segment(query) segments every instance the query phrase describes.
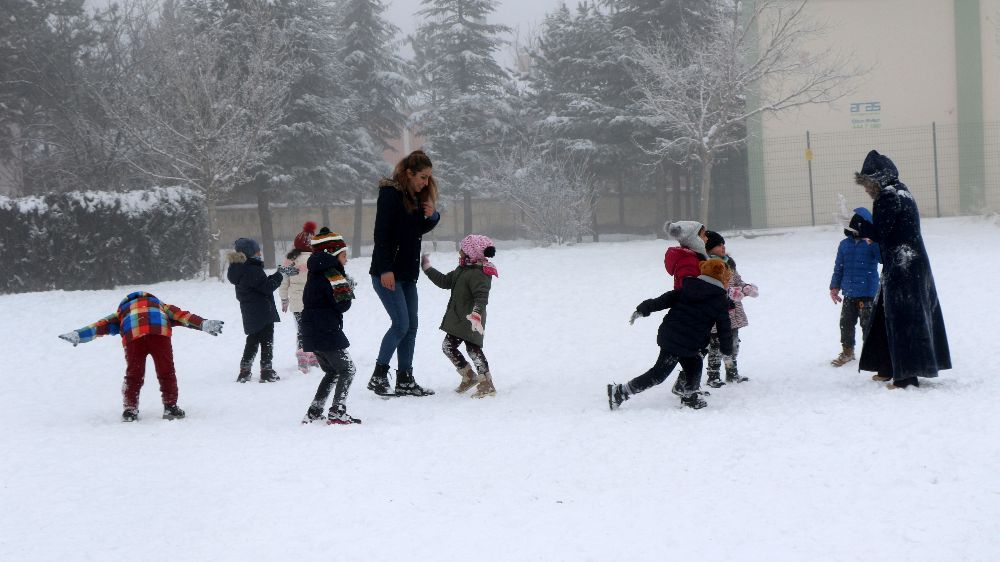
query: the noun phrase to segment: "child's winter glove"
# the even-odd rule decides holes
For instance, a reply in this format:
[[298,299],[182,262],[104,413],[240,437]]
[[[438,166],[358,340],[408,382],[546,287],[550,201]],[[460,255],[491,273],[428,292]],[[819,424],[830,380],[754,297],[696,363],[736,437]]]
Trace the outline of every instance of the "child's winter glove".
[[295,266],[291,265],[282,265],[277,268],[277,271],[283,276],[287,278],[293,276],[300,274],[298,270]]
[[839,294],[840,290],[839,288],[831,288],[830,291],[830,297],[834,304],[840,304],[843,300]]
[[481,315],[477,312],[474,311],[465,317],[470,321],[472,330],[484,336],[484,327],[482,326],[482,322]]
[[644,317],[645,315],[641,312],[639,310],[635,310],[630,317],[629,322],[630,325],[633,325],[635,320],[639,318],[640,317]]
[[430,263],[429,254],[424,253],[426,254],[422,254],[421,259],[421,268],[424,272],[425,271],[432,265]]
[[67,333],[60,335],[58,337],[70,343],[75,347],[80,343],[80,335],[76,331],[72,331]]
[[728,296],[732,301],[737,302],[741,301],[744,296],[743,290],[739,287],[733,286],[728,289]]
[[220,320],[205,320],[202,324],[202,331],[214,336],[218,335],[222,332],[224,321]]
[[282,299],[281,300],[281,306],[282,312],[287,312],[288,310],[290,299],[286,298]]
[[759,296],[759,291],[756,285],[751,284],[747,284],[743,286],[742,291],[744,295],[755,298]]

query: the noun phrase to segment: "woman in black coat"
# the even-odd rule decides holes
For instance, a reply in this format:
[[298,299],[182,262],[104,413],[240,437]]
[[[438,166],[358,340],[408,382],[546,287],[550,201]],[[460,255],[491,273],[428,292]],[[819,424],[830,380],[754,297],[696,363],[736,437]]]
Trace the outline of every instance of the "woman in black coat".
[[919,213],[914,198],[905,185],[899,181],[897,168],[889,158],[873,150],[866,157],[861,172],[856,173],[856,180],[874,200],[872,224],[861,224],[859,235],[879,243],[883,264],[882,277],[859,363],[859,370],[874,371],[873,381],[892,381],[888,388],[901,388],[918,385],[918,377],[936,377],[939,370],[951,369],[950,352],[942,314],[928,257],[921,234]]
[[[374,289],[391,320],[391,326],[382,339],[374,371],[367,388],[382,396],[425,396],[434,394],[433,390],[421,387],[414,379],[412,364],[418,321],[418,302],[416,284],[419,275],[422,236],[432,230],[441,219],[436,209],[437,187],[432,174],[432,162],[423,151],[414,151],[396,165],[392,178],[380,182],[374,230],[374,247],[370,271]],[[388,379],[389,363],[394,353],[397,357],[397,373],[395,391],[390,388]]]

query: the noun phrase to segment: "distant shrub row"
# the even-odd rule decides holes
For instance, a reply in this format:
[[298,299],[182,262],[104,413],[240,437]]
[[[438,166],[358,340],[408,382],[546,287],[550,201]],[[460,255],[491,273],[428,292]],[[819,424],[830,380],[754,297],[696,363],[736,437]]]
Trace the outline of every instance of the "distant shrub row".
[[134,285],[189,278],[202,271],[206,250],[207,222],[203,197],[191,189],[174,187],[124,193],[79,192],[13,199],[0,196],[0,292],[11,293],[60,289],[70,290],[111,288],[117,285]]

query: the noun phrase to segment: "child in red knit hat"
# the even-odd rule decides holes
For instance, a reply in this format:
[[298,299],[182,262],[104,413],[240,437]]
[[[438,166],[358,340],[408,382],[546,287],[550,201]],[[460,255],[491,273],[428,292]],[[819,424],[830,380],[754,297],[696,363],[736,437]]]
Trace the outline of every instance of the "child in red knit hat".
[[319,366],[314,353],[304,351],[302,343],[301,318],[303,307],[302,296],[306,281],[306,265],[312,251],[310,243],[318,225],[312,221],[308,221],[303,224],[302,231],[294,239],[293,248],[286,256],[283,265],[296,268],[302,275],[286,278],[279,288],[282,313],[291,310],[296,323],[297,344],[295,353],[299,371],[304,374],[309,372],[311,366]]

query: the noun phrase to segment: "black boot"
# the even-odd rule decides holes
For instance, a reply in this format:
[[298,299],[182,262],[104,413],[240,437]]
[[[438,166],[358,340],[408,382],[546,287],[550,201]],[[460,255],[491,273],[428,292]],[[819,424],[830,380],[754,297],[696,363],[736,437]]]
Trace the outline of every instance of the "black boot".
[[427,396],[432,395],[436,392],[430,389],[425,389],[415,382],[413,375],[412,369],[407,370],[397,370],[397,376],[395,390],[395,396]]
[[164,412],[162,418],[167,420],[182,419],[186,416],[185,412],[175,404],[173,405],[164,405]]
[[726,382],[730,382],[741,383],[749,381],[748,377],[739,375],[737,363],[734,358],[731,362],[726,364]]
[[138,412],[137,408],[132,407],[128,407],[123,410],[122,416],[122,422],[133,422],[137,420],[138,416]]
[[271,368],[262,368],[261,370],[259,382],[264,383],[276,382],[280,380],[280,378],[275,371]]
[[707,402],[701,397],[701,393],[695,393],[681,398],[681,402],[683,406],[689,407],[693,409],[699,409],[703,408],[707,406]]
[[[727,384],[721,380],[720,373],[719,369],[709,369],[707,372],[707,376],[706,385],[713,388],[719,388]],[[729,382],[728,371],[727,372],[727,382]]]
[[624,387],[625,385],[612,383],[607,385],[607,391],[609,404],[609,408],[612,410],[618,409],[623,402],[629,399],[629,395]]
[[246,383],[251,379],[252,373],[250,367],[246,365],[241,364],[240,370],[238,375],[237,382],[242,383]]
[[388,378],[389,366],[376,363],[375,369],[369,382],[367,388],[380,396],[395,396],[392,390]]

